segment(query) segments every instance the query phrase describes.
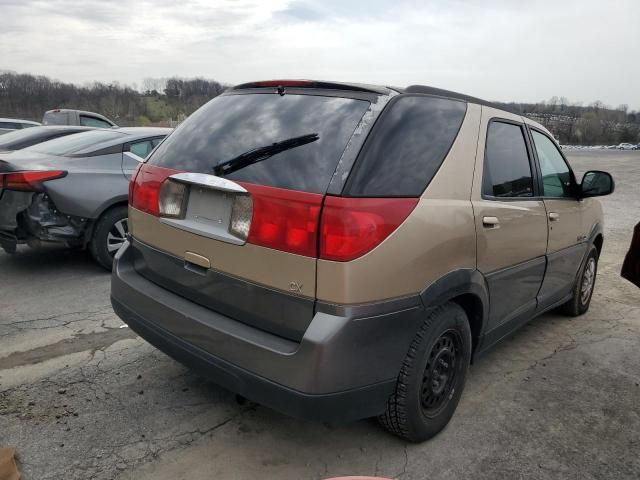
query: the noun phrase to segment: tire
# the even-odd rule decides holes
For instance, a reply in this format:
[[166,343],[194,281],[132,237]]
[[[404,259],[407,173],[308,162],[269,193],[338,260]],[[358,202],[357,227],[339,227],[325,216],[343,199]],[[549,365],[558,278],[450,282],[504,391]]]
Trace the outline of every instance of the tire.
[[599,255],[596,247],[591,245],[587,258],[575,283],[572,294],[572,299],[560,307],[560,311],[566,315],[575,317],[583,314],[588,311],[593,293],[597,274],[597,268]]
[[385,412],[378,417],[379,423],[391,433],[411,442],[421,442],[434,436],[446,426],[453,414],[461,397],[470,363],[472,342],[468,318],[461,307],[453,303],[447,303],[433,310],[425,320],[413,340],[403,364],[397,380],[395,392],[388,399]]
[[100,265],[106,269],[111,270],[115,254],[126,238],[128,230],[127,221],[127,206],[117,206],[111,208],[102,214],[95,226],[89,245],[89,249],[94,260]]

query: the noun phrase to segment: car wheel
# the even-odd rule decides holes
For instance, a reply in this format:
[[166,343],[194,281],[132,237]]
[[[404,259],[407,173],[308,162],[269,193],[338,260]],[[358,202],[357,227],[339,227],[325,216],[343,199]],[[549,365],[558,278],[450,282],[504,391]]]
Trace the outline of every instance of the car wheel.
[[105,268],[111,270],[115,254],[124,243],[128,232],[127,206],[117,206],[108,210],[100,217],[95,226],[89,248],[92,255],[96,262]]
[[454,303],[447,303],[432,310],[413,339],[397,380],[395,391],[387,401],[386,410],[378,419],[382,426],[392,433],[406,440],[414,442],[421,442],[434,436],[446,426],[453,414],[461,397],[471,356],[472,341],[468,319],[463,309]]
[[569,301],[560,307],[562,312],[570,316],[580,316],[588,311],[593,293],[597,274],[597,267],[599,254],[597,248],[592,245],[587,258],[573,289],[573,298]]

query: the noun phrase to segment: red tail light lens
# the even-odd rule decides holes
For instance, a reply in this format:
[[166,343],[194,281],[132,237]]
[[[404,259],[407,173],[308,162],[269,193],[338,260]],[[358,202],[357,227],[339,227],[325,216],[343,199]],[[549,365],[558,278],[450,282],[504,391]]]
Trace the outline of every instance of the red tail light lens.
[[67,175],[67,171],[57,170],[50,171],[29,171],[1,174],[0,175],[0,188],[8,190],[36,192],[43,191],[43,182],[56,179],[61,178]]
[[251,195],[253,203],[253,213],[247,242],[250,243],[296,254],[314,257],[317,255],[317,242],[319,218],[323,196],[319,194],[309,193],[243,183],[242,185]]
[[177,170],[161,167],[145,163],[140,166],[135,176],[129,186],[129,202],[132,207],[155,216],[159,216],[159,198],[160,188],[165,179],[174,174],[180,172]]
[[322,217],[320,237],[320,258],[328,260],[341,261],[349,261],[359,257],[372,250],[391,234],[408,216],[416,206],[419,198],[355,198],[333,197],[328,196],[325,200]]

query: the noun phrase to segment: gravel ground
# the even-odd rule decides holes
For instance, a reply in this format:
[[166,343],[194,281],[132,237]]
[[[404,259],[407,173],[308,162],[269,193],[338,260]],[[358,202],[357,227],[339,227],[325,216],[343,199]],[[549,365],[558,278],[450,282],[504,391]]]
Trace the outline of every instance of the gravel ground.
[[539,317],[474,365],[457,412],[447,429],[430,442],[409,445],[383,432],[371,420],[335,425],[294,420],[257,405],[239,402],[235,396],[178,364],[135,336],[114,314],[109,303],[109,277],[82,252],[50,248],[43,250],[20,249],[15,257],[0,253],[0,446],[17,446],[20,466],[26,480],[69,479],[177,479],[234,478],[320,479],[343,474],[378,475],[406,479],[511,478],[640,479],[640,291],[617,275],[634,225],[640,218],[640,152],[581,151],[567,152],[576,170],[608,169],[617,180],[617,193],[603,200],[607,224],[598,282],[589,314],[573,320],[553,313]]

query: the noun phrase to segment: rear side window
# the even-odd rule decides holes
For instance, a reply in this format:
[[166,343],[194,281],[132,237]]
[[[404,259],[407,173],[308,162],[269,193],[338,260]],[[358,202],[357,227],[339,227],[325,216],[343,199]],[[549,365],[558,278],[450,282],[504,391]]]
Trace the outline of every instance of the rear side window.
[[69,112],[63,111],[59,111],[57,112],[54,111],[50,112],[46,112],[43,118],[43,125],[65,125],[69,124]]
[[179,170],[213,174],[214,166],[235,158],[243,153],[290,139],[314,134],[318,136],[317,140],[282,151],[263,160],[230,173],[225,177],[232,180],[288,189],[317,193],[325,192],[348,141],[369,106],[369,101],[348,98],[312,95],[262,93],[219,96],[213,99],[183,122],[154,152],[149,159],[150,163]]
[[20,123],[8,122],[0,122],[0,128],[7,129],[20,129],[22,128]]
[[347,188],[348,195],[373,197],[394,196],[420,196],[439,168],[456,137],[466,112],[466,103],[454,100],[424,96],[402,96],[389,106],[373,129],[353,172]]
[[101,119],[92,116],[80,115],[80,125],[84,126],[102,128],[111,128],[112,126],[111,124]]
[[533,197],[533,178],[522,126],[502,122],[492,121],[488,126],[483,177],[483,191],[484,195],[495,197]]
[[153,150],[154,146],[151,140],[144,140],[130,144],[129,151],[138,156],[142,158],[146,158],[152,150]]

